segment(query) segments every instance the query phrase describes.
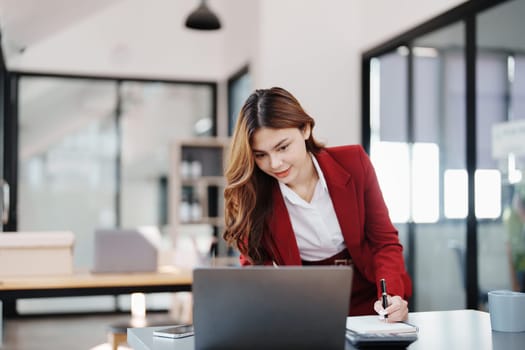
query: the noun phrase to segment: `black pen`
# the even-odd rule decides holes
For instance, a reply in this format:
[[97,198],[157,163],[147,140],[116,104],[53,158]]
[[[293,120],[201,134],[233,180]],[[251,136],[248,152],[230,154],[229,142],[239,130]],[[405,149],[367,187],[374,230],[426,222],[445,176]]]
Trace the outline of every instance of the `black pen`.
[[[382,305],[385,310],[388,306],[387,291],[386,286],[386,282],[384,278],[380,280],[381,285],[382,297]],[[385,313],[383,318],[387,318],[388,316],[389,315]]]

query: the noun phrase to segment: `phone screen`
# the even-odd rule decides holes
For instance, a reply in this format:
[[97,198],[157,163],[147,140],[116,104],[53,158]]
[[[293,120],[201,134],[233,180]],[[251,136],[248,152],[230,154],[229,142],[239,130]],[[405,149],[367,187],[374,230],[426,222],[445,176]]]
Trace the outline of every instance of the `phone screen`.
[[193,336],[193,325],[182,325],[178,326],[175,326],[161,329],[154,331],[153,335],[156,336],[160,337],[175,338],[181,338],[186,337]]

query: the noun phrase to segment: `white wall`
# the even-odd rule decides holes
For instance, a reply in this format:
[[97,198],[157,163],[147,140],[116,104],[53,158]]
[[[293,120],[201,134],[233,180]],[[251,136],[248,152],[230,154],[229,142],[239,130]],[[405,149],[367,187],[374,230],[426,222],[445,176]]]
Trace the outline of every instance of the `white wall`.
[[301,102],[306,111],[317,120],[316,133],[317,137],[329,145],[352,143],[360,143],[360,61],[362,52],[462,2],[457,0],[395,0],[365,0],[359,1],[337,0],[265,0],[260,2],[259,55],[255,61],[255,86],[263,88],[279,85],[290,90]]
[[342,0],[325,1],[321,0],[302,1],[298,0],[267,0],[260,3],[260,21],[259,54],[255,76],[255,86],[267,89],[272,86],[280,86],[287,89],[297,97],[307,112],[317,121],[316,136],[321,140],[330,144],[358,142],[359,124],[355,109],[357,94],[355,82],[359,79],[357,72],[357,47],[358,39],[354,28],[359,16],[357,2]]
[[223,30],[229,32],[225,36],[224,59],[224,63],[222,75],[218,82],[218,100],[217,117],[218,121],[217,130],[219,136],[227,137],[228,132],[227,79],[244,67],[247,63],[252,71],[255,67],[254,60],[257,56],[258,49],[259,23],[259,4],[260,0],[229,0],[221,3],[223,10],[220,18],[223,26]]
[[227,0],[223,2],[223,14],[221,18],[223,25],[223,30],[227,31],[225,38],[223,77],[226,78],[235,73],[242,67],[250,63],[256,55],[258,47],[259,23],[259,2],[262,0]]

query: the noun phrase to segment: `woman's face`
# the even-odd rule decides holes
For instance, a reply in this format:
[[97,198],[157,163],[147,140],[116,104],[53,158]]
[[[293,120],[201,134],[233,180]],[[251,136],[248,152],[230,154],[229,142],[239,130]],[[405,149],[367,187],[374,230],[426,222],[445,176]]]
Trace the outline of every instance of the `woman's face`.
[[271,128],[260,128],[253,134],[252,143],[252,150],[255,160],[256,165],[264,172],[285,184],[293,186],[298,179],[298,176],[307,165],[310,158],[306,149],[305,141],[310,135],[311,128],[308,124],[303,130],[296,128],[275,129]]

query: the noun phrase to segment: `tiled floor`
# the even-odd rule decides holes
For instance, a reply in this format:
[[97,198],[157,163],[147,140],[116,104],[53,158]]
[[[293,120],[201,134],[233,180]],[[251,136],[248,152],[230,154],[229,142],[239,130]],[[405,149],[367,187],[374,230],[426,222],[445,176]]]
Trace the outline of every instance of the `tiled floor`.
[[[3,343],[0,347],[1,350],[100,350],[111,349],[107,343],[108,328],[112,325],[127,324],[130,316],[122,313],[117,315],[56,316],[42,317],[27,317],[12,319],[4,319],[4,336]],[[175,323],[169,318],[167,313],[155,313],[148,316],[148,322],[155,325],[165,324],[169,325]],[[118,349],[129,349],[129,347],[122,346]]]

